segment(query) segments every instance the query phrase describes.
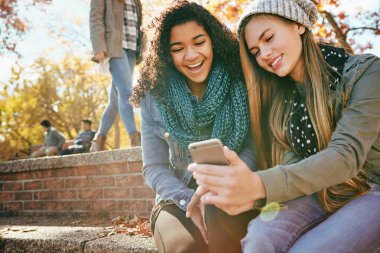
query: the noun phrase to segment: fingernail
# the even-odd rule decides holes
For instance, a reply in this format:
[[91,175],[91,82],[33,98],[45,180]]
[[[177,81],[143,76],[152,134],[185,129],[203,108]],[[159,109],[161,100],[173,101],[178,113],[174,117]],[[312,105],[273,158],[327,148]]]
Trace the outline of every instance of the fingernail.
[[188,166],[188,170],[193,171],[195,168],[196,164],[195,163],[192,163]]

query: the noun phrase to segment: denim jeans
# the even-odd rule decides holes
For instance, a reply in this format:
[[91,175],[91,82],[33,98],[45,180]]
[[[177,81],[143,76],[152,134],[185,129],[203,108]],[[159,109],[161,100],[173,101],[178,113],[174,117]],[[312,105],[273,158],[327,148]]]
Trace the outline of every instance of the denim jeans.
[[371,253],[380,252],[380,185],[372,184],[371,191],[367,194],[353,200],[333,214],[326,220],[308,232],[298,239],[289,252],[294,253],[308,252],[311,253],[317,252],[346,253]]
[[284,252],[288,252],[290,248],[299,237],[303,233],[318,223],[326,217],[327,213],[323,210],[316,197],[314,195],[310,196],[305,196],[284,203],[286,210],[275,211],[277,210],[261,212],[259,216],[251,221],[248,226],[248,232],[241,242],[243,252],[277,253]]
[[380,186],[372,183],[370,192],[365,195],[353,200],[329,217],[318,202],[315,196],[305,196],[284,203],[288,209],[276,213],[275,211],[267,212],[266,217],[275,217],[267,222],[265,216],[263,220],[261,215],[250,222],[247,235],[242,241],[242,246],[243,252],[256,252],[265,253],[269,252],[314,253],[320,252],[339,253],[369,253],[376,252],[376,248],[380,250],[380,242],[379,238],[380,230]]
[[118,58],[115,57],[110,59],[110,70],[112,77],[112,85],[107,106],[102,116],[100,126],[98,131],[98,135],[107,135],[107,134],[115,120],[118,113],[120,111],[120,116],[127,131],[130,134],[137,132],[132,105],[128,101],[132,93],[132,88],[133,72],[136,59],[135,52],[124,48],[122,57]]

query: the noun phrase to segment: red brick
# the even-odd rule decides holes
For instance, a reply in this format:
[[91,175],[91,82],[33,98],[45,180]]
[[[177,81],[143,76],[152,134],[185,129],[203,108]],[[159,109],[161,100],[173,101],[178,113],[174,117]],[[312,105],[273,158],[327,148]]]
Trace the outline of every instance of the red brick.
[[22,183],[20,182],[5,182],[3,185],[4,192],[5,191],[13,191],[22,190]]
[[67,177],[76,176],[76,172],[75,168],[66,168],[64,169],[57,169],[53,171],[53,176],[56,177]]
[[0,172],[0,181],[11,181],[15,179],[15,174],[11,173],[13,174],[1,174]]
[[53,191],[40,191],[38,192],[34,192],[34,200],[54,200],[55,198],[55,192]]
[[53,173],[51,169],[47,170],[36,171],[36,178],[43,178],[52,177],[53,175]]
[[15,200],[32,200],[33,196],[32,192],[15,192]]
[[23,173],[18,173],[15,175],[15,179],[18,180],[33,179],[35,178],[35,173],[33,172],[21,172]]
[[139,201],[133,200],[127,200],[125,201],[119,201],[119,210],[130,211],[135,212],[139,212],[143,211],[144,212],[148,211],[147,208],[147,204],[145,200],[137,200]]
[[44,209],[47,210],[52,210],[57,211],[64,210],[64,208],[65,202],[63,201],[47,201],[43,204],[45,205]]
[[13,192],[0,192],[0,200],[3,201],[7,201],[14,200],[14,196]]
[[37,190],[42,189],[42,182],[40,181],[34,181],[30,182],[25,182],[24,185],[24,190]]
[[132,188],[132,198],[154,198],[155,196],[154,192],[149,188],[145,187],[137,188]]
[[142,170],[142,162],[130,162],[128,163],[129,171],[132,172],[141,172]]
[[116,189],[103,189],[104,198],[109,199],[126,199],[130,194],[130,190],[126,188],[120,188]]
[[24,210],[43,210],[44,208],[43,202],[37,201],[27,201],[25,202],[24,203]]
[[75,190],[65,190],[61,191],[56,191],[56,198],[57,200],[66,199],[77,199],[77,191]]
[[22,209],[22,202],[4,202],[3,206],[4,210],[9,211],[21,211]]
[[79,198],[82,199],[102,199],[103,197],[103,193],[102,189],[83,189],[79,191]]
[[99,201],[94,201],[92,204],[92,209],[97,210],[117,210],[118,206],[118,202],[117,201],[109,200],[97,200]]
[[88,187],[89,183],[87,178],[83,177],[81,178],[66,178],[65,181],[65,188],[83,188]]
[[92,187],[101,187],[110,186],[114,186],[114,177],[93,177],[89,178],[89,186]]
[[91,210],[92,205],[92,201],[65,201],[64,204],[64,209],[67,210],[73,211],[84,210]]
[[115,179],[115,186],[127,187],[134,186],[143,186],[144,184],[144,180],[142,175],[130,175],[126,176],[116,176]]
[[60,189],[64,188],[64,179],[47,179],[43,181],[44,189]]
[[93,166],[86,166],[82,167],[78,167],[77,170],[77,174],[78,176],[95,175],[99,175],[100,173],[100,168]]
[[112,175],[119,174],[123,174],[128,172],[128,165],[125,163],[121,163],[117,164],[103,165],[101,168],[101,173],[104,174],[114,174]]

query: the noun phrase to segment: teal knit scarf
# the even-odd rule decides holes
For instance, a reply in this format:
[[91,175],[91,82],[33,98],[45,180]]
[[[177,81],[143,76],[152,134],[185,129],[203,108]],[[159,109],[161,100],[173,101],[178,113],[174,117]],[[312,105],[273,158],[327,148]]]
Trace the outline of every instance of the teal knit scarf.
[[[221,140],[223,144],[236,151],[239,152],[249,128],[247,91],[243,82],[239,80],[231,80],[225,68],[219,63],[214,63],[208,80],[206,91],[202,101],[195,102],[187,86],[185,78],[177,71],[172,71],[163,95],[157,100],[159,109],[163,117],[166,128],[172,138],[186,148],[190,143],[204,140],[212,138],[217,138]],[[211,134],[206,135],[202,133],[201,129],[212,129]]]

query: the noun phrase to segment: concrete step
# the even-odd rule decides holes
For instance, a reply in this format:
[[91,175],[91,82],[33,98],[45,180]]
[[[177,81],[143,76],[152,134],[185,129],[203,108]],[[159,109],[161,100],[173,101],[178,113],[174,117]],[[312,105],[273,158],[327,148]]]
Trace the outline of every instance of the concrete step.
[[119,234],[103,237],[104,228],[98,227],[76,227],[46,226],[0,226],[0,253],[51,253],[69,253],[73,252],[86,253],[137,253],[156,253],[157,251],[152,237],[134,236],[123,234]]

